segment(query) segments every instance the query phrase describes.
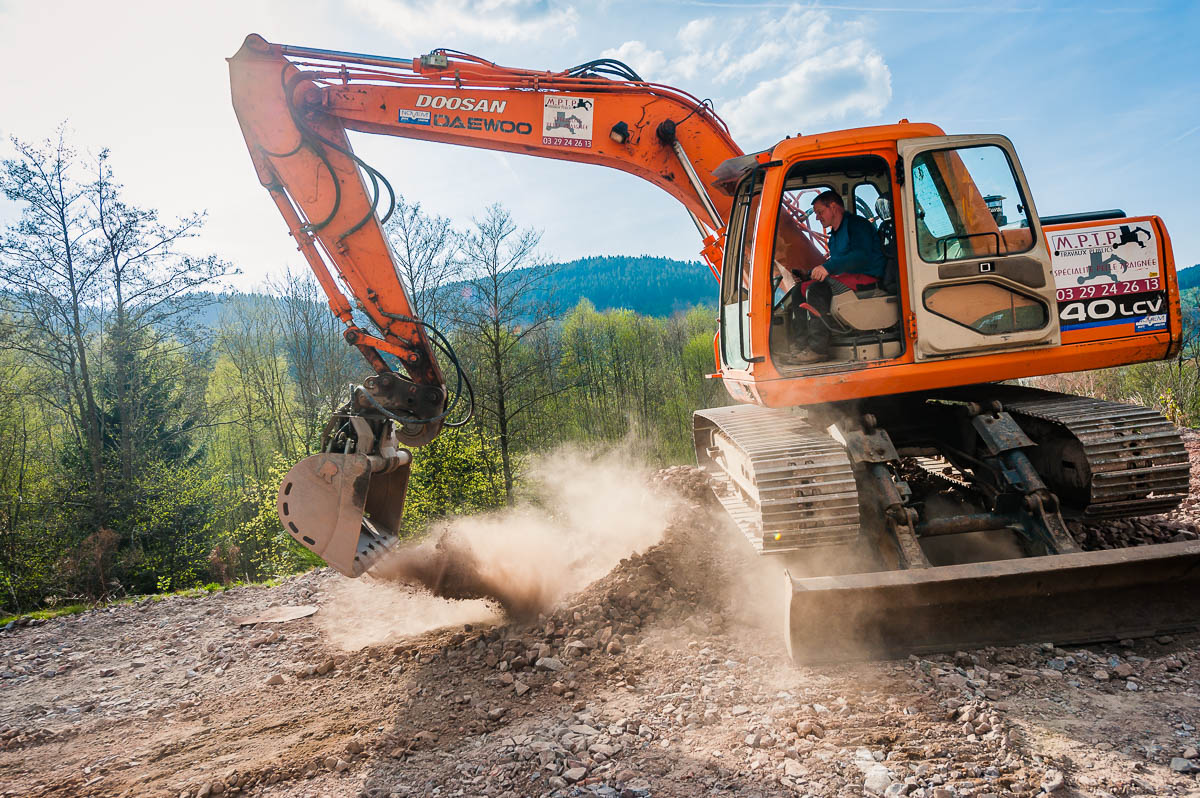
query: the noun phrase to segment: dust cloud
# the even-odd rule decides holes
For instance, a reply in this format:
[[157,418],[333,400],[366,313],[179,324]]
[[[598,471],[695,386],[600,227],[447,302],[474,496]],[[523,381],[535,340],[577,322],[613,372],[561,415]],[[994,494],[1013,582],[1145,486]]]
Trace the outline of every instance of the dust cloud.
[[421,589],[364,576],[359,579],[341,579],[334,584],[315,620],[330,646],[351,652],[369,646],[417,635],[433,629],[466,624],[485,626],[498,623],[502,618],[490,603],[481,600],[469,601],[453,601],[433,596]]
[[[672,511],[671,500],[648,488],[650,469],[623,452],[591,452],[574,447],[559,449],[531,464],[526,477],[535,487],[532,497],[512,508],[488,514],[450,519],[419,542],[400,546],[352,587],[347,587],[322,614],[328,627],[355,627],[335,634],[357,647],[403,633],[408,635],[451,624],[500,621],[495,606],[511,619],[527,622],[610,571],[620,560],[660,542]],[[421,602],[409,585],[426,589]]]

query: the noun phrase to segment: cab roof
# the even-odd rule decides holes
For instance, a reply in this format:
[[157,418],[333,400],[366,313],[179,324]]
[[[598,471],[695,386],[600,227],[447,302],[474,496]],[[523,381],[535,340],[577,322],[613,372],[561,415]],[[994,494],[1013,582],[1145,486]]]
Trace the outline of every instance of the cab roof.
[[903,120],[895,124],[855,128],[786,138],[778,143],[769,153],[773,159],[787,159],[800,155],[821,153],[825,154],[833,150],[857,149],[872,145],[891,144],[904,139],[946,135],[939,126],[929,123],[913,123]]
[[786,138],[770,149],[729,159],[721,163],[712,173],[714,180],[712,185],[730,196],[742,178],[758,165],[774,160],[789,160],[793,158],[819,154],[824,156],[842,153],[849,154],[882,144],[891,144],[904,139],[946,135],[939,126],[929,123],[912,123],[903,119],[895,124],[855,128]]

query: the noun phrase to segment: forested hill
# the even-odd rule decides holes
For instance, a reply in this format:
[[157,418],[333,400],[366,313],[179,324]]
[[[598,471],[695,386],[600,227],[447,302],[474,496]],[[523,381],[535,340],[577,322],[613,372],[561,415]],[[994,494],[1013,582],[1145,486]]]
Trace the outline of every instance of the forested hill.
[[[545,285],[554,295],[564,313],[586,298],[600,311],[618,308],[629,309],[646,316],[666,317],[698,305],[715,305],[719,286],[706,266],[698,262],[688,262],[653,256],[596,256],[551,265],[552,276]],[[275,298],[262,294],[216,294],[214,303],[201,309],[195,324],[215,329],[220,326],[221,308],[236,298],[243,302],[250,296],[270,306]],[[1179,289],[1183,291],[1200,287],[1200,264],[1178,271]],[[457,284],[452,283],[445,290],[457,293]]]
[[[667,317],[698,305],[716,305],[718,285],[707,266],[699,262],[688,262],[653,256],[596,256],[550,265],[551,277],[539,286],[553,295],[559,308],[565,313],[586,298],[601,312],[610,309],[629,309],[646,316]],[[214,303],[202,308],[196,320],[196,325],[214,329],[220,326],[222,308],[234,300],[244,303],[250,297],[269,305],[274,299],[266,294],[216,294]],[[461,289],[461,283],[450,283],[441,290],[456,295]]]
[[639,256],[602,256],[590,257],[555,265],[549,287],[565,310],[573,307],[586,297],[599,311],[616,308],[630,309],[642,315],[664,317],[699,304],[715,305],[718,285],[709,269],[701,263],[680,261],[666,258],[643,255]]
[[1178,283],[1180,291],[1194,288],[1200,288],[1200,263],[1178,271]]

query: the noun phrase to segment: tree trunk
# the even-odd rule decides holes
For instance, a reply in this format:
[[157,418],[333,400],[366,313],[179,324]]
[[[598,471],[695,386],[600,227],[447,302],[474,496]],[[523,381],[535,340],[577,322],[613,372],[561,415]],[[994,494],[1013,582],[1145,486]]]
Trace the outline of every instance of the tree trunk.
[[500,444],[506,503],[511,506],[513,502],[513,472],[510,454],[510,442],[508,428],[509,419],[506,407],[506,387],[503,371],[503,361],[500,346],[501,327],[497,319],[492,326],[492,363],[496,386],[496,409],[499,445]]

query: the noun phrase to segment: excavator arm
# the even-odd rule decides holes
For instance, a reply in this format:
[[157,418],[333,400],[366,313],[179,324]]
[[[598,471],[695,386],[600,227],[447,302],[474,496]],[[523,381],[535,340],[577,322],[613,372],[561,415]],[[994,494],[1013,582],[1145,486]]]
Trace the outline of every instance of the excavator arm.
[[[411,456],[407,448],[431,442],[456,409],[466,378],[445,339],[415,314],[383,229],[395,201],[384,175],[354,154],[346,131],[353,130],[601,165],[626,171],[659,186],[685,206],[703,240],[702,253],[714,274],[719,276],[724,230],[732,206],[728,192],[710,190],[721,178],[718,166],[743,154],[709,105],[682,91],[643,81],[624,64],[602,59],[556,73],[503,67],[466,54],[443,50],[410,60],[273,44],[253,34],[229,61],[233,104],[260,182],[266,187],[327,296],[332,310],[346,325],[345,339],[362,353],[376,374],[354,389],[351,401],[327,426],[322,453],[305,459],[289,472],[280,489],[278,507],[285,529],[345,575],[359,576],[397,537]],[[435,346],[456,370],[457,389],[448,391]],[[384,356],[395,357],[404,373],[395,371]],[[578,212],[596,211],[580,201]]]

